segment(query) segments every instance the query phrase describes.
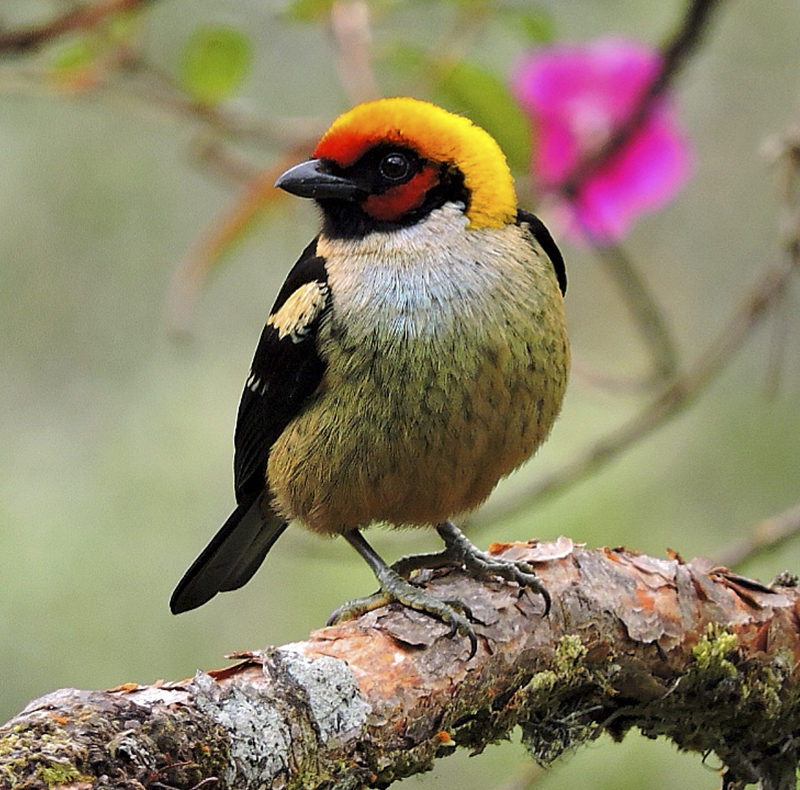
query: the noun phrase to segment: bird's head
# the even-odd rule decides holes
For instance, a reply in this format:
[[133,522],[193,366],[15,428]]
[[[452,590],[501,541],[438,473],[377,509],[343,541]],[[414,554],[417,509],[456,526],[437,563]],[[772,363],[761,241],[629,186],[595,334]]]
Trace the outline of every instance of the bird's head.
[[500,227],[515,220],[517,205],[512,176],[500,147],[488,133],[465,118],[448,112],[430,103],[410,98],[388,98],[361,104],[337,118],[318,144],[311,159],[288,170],[277,180],[276,186],[296,195],[315,199],[323,210],[327,235],[358,237],[375,230],[390,230],[413,224],[447,203],[461,204],[470,228]]

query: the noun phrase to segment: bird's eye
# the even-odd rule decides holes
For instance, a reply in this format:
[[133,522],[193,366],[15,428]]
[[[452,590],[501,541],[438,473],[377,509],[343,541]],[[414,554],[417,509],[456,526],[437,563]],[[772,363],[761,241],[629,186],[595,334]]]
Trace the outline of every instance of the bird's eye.
[[382,176],[391,181],[399,181],[405,178],[408,174],[410,170],[410,163],[406,156],[400,153],[395,152],[386,155],[380,162],[379,169]]

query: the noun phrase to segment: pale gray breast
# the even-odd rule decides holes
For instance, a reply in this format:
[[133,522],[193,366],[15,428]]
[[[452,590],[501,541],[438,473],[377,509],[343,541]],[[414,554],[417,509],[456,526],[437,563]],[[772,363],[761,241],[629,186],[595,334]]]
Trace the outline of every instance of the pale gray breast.
[[466,219],[458,206],[446,206],[417,225],[388,234],[376,233],[355,242],[321,240],[317,251],[326,258],[333,303],[331,322],[327,329],[336,338],[346,332],[348,345],[383,343],[390,347],[428,345],[434,340],[448,347],[456,336],[465,342],[472,336],[477,343],[482,336],[496,334],[507,320],[528,320],[536,310],[540,295],[535,286],[534,264],[542,265],[526,242],[521,244],[520,229],[513,227],[475,231],[466,229]]

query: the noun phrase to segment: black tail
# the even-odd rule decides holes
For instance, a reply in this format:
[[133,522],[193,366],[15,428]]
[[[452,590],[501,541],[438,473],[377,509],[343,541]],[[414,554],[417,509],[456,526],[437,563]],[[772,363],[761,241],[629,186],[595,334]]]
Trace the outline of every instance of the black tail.
[[252,502],[239,505],[187,571],[175,589],[170,600],[170,609],[174,615],[199,607],[221,592],[237,589],[245,584],[260,566],[269,550],[287,526],[287,522],[262,505],[263,494]]

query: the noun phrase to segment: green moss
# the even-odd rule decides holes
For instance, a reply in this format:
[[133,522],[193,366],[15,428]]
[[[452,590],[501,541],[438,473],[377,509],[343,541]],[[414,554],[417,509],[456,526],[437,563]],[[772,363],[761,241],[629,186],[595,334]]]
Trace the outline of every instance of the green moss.
[[525,691],[528,696],[539,696],[544,693],[550,692],[556,685],[572,685],[577,679],[586,680],[588,673],[581,663],[587,652],[586,648],[577,636],[569,635],[563,637],[558,644],[552,660],[551,669],[544,670],[535,674],[526,686]]
[[793,777],[798,758],[798,745],[792,734],[800,731],[800,688],[793,678],[794,657],[786,654],[770,655],[741,649],[738,636],[713,623],[708,626],[692,651],[693,660],[669,693],[638,714],[636,724],[647,737],[668,736],[679,748],[704,754],[714,752],[727,768],[731,786],[737,782],[755,782],[759,777],[786,772]]
[[[20,786],[29,787],[33,781],[38,786],[57,787],[80,781],[91,782],[92,778],[81,774],[70,759],[65,756],[61,762],[57,755],[64,752],[65,731],[49,721],[34,728],[17,725],[5,732],[0,744],[0,758],[3,763],[0,767],[0,786],[12,788]],[[42,753],[43,749],[51,751],[46,756]]]
[[565,674],[573,670],[587,653],[587,649],[583,644],[578,636],[574,635],[568,635],[563,637],[559,642],[556,649],[554,664],[554,669],[558,672]]
[[527,686],[528,693],[535,695],[552,690],[558,680],[558,676],[556,672],[550,670],[546,670],[536,674],[531,680]]
[[59,763],[51,762],[41,764],[38,768],[36,773],[37,777],[49,787],[55,787],[78,781],[91,782],[93,777],[83,776],[74,766],[67,763]]
[[706,633],[702,635],[698,644],[693,647],[692,653],[699,670],[703,672],[710,672],[719,677],[733,677],[738,673],[735,665],[728,659],[738,646],[738,639],[736,635],[721,629],[716,624],[710,623],[706,629]]
[[524,743],[536,761],[543,765],[549,765],[564,752],[598,736],[599,730],[591,714],[597,708],[599,697],[608,693],[608,681],[602,668],[588,669],[584,660],[588,650],[577,635],[566,635],[559,640],[549,668],[535,674],[519,694],[521,705],[529,712],[525,720],[520,722]]

